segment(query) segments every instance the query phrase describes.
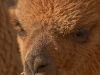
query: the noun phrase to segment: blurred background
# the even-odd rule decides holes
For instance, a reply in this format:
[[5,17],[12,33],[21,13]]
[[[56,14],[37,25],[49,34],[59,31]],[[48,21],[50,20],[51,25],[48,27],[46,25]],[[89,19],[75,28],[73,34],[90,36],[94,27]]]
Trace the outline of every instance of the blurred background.
[[17,41],[17,37],[15,35],[16,31],[14,30],[13,25],[16,24],[14,20],[13,19],[15,18],[15,14],[14,11],[16,7],[17,0],[0,0],[0,75],[20,75],[20,74],[22,71],[22,63],[21,61],[19,49]]

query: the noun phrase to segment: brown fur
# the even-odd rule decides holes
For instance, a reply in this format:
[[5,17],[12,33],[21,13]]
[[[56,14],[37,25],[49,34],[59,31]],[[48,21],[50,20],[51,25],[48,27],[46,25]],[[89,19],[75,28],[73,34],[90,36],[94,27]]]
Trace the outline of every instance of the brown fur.
[[8,13],[9,10],[7,2],[7,0],[0,0],[0,75],[20,75],[21,71],[22,71],[22,67],[20,59],[20,55],[18,50],[19,50],[17,42],[15,36],[14,37],[15,32],[14,28],[12,26],[9,21],[9,11]]
[[[48,55],[52,57],[49,58],[51,61],[49,62],[54,63],[53,67],[52,64],[49,71],[49,69],[45,69],[45,71],[41,71],[44,73],[38,72],[35,74],[40,75],[100,75],[100,0],[19,0],[18,5],[18,7],[16,11],[17,17],[20,23],[20,24],[24,30],[25,31],[24,36],[19,34],[18,39],[19,44],[20,46],[20,50],[24,67],[25,75],[29,75],[30,71],[27,74],[28,67],[25,66],[26,61],[29,55],[31,55],[34,57],[32,58],[43,55]],[[78,29],[89,30],[90,32],[90,34],[88,36],[84,37],[80,38],[82,37],[73,36],[74,32],[75,34]],[[41,48],[45,46],[45,50]],[[51,60],[52,59],[54,59],[54,61]]]

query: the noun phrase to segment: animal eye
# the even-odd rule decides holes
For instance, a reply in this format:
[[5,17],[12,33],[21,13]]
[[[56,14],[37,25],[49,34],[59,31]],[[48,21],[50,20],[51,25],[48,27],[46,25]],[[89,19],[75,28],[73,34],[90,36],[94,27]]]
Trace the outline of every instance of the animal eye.
[[90,33],[90,30],[76,30],[72,35],[74,36],[72,36],[74,40],[75,41],[81,43],[86,42]]
[[86,36],[89,35],[90,31],[88,30],[77,30],[76,32],[75,30],[75,35],[76,37],[80,37],[81,38]]
[[16,30],[18,35],[21,36],[26,36],[26,31],[24,30],[19,22],[17,22],[15,28]]

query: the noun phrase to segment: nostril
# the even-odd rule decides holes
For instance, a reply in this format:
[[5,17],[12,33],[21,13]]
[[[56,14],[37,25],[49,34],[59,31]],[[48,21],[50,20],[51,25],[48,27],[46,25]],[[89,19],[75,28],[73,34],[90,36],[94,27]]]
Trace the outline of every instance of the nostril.
[[34,71],[37,72],[43,71],[45,68],[46,70],[46,68],[48,64],[46,58],[42,57],[36,57],[36,59],[34,61]]
[[48,64],[44,65],[41,65],[37,68],[41,69],[45,68],[47,65]]
[[[29,72],[33,75],[36,73],[43,72],[46,70],[49,64],[48,59],[47,60],[46,56],[36,56],[38,57],[30,58],[32,57],[27,57],[26,61],[25,62],[26,66],[25,64],[25,68],[24,68],[27,73]],[[22,75],[23,75],[23,74],[22,73]]]

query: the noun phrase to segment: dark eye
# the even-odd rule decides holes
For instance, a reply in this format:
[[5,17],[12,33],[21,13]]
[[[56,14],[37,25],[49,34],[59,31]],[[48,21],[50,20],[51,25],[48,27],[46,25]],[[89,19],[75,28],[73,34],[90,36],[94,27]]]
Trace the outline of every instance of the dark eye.
[[90,33],[90,31],[88,30],[76,30],[75,32],[75,36],[81,38],[89,35]]
[[77,30],[72,34],[73,36],[72,37],[74,41],[79,42],[77,43],[81,43],[86,42],[90,33],[90,30]]
[[15,28],[17,32],[18,35],[21,36],[26,36],[26,32],[23,28],[19,22],[16,22]]

